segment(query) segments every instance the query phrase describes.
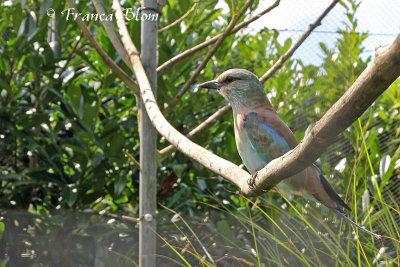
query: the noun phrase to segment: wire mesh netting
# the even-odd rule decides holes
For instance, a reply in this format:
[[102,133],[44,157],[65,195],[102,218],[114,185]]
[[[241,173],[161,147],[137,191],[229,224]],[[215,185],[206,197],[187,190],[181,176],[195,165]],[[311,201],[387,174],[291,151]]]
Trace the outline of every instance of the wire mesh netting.
[[[376,47],[392,42],[400,31],[400,2],[395,0],[376,1],[372,0],[359,1],[359,6],[355,12],[357,23],[356,33],[368,33],[362,44],[363,50],[360,55],[362,60],[373,59]],[[260,31],[267,27],[280,33],[278,39],[282,43],[290,37],[295,42],[307,29],[332,1],[305,0],[307,1],[286,0],[281,2],[279,7],[255,23],[251,24],[248,29],[250,34]],[[342,5],[337,5],[324,19],[321,24],[310,36],[293,55],[293,59],[298,59],[307,65],[321,66],[323,59],[323,54],[319,44],[323,43],[330,49],[335,49],[334,44],[340,35],[340,31],[345,31],[348,26],[346,22],[346,10]],[[336,141],[323,155],[323,160],[334,166],[338,165],[345,156],[354,153],[354,149],[347,138],[342,134]],[[390,142],[400,124],[397,120],[388,126],[383,121],[377,121],[369,127],[386,128],[379,136],[380,153],[388,153],[390,146],[394,145]],[[400,176],[396,170],[382,192],[383,197],[387,203],[392,204],[400,202]],[[293,130],[297,128],[305,128],[310,124],[309,119],[300,115],[296,119],[288,124],[294,125]],[[313,110],[315,102],[324,101],[322,95],[309,105],[301,108]],[[267,1],[261,4],[260,10],[271,4],[273,1]],[[395,223],[400,224],[400,219],[393,210],[393,217],[397,219]],[[385,239],[384,246],[390,246],[390,241]]]
[[[322,21],[321,25],[317,27],[299,48],[293,53],[292,59],[299,60],[305,65],[321,66],[326,56],[320,46],[322,42],[329,50],[337,50],[337,41],[340,37],[342,32],[346,31],[351,34],[358,35],[362,33],[368,34],[361,44],[362,50],[359,57],[365,62],[374,60],[375,48],[392,42],[400,32],[400,1],[394,0],[384,0],[380,1],[370,0],[358,1],[357,10],[346,10],[345,5],[337,4]],[[286,40],[291,39],[293,45],[299,38],[333,1],[305,0],[306,1],[286,0],[280,2],[279,7],[273,10],[267,15],[262,17],[244,30],[244,34],[254,34],[267,30],[278,32],[278,41],[283,45]],[[354,148],[346,136],[342,133],[327,150],[321,158],[321,163],[328,163],[332,166],[340,169],[339,165],[344,164],[346,155],[355,155]],[[400,121],[396,120],[389,126],[380,120],[374,120],[368,128],[380,128],[378,137],[381,155],[390,154],[391,148],[398,145],[391,143],[400,124]],[[382,192],[383,199],[389,204],[394,204],[400,202],[400,176],[397,168]],[[299,114],[287,122],[294,131],[307,128],[310,124],[309,112]],[[308,105],[300,107],[305,110],[314,109],[316,104],[327,100],[322,94],[311,99]],[[262,1],[255,12],[255,14],[270,6],[274,1]],[[346,13],[353,13],[357,24],[352,33],[351,28],[355,26],[350,24]],[[240,55],[233,57],[228,68],[232,68],[240,64]],[[400,225],[400,217],[392,210],[392,215],[396,220],[396,224]],[[390,240],[384,240],[384,246],[392,247]],[[366,179],[374,179],[374,177],[366,177]],[[330,178],[335,181],[333,174]],[[262,68],[261,63],[256,66]],[[316,117],[320,117],[324,114],[320,114]],[[398,161],[396,165],[400,165]]]
[[[357,29],[358,32],[367,32],[368,36],[364,43],[365,50],[361,53],[364,58],[373,57],[375,48],[381,45],[389,43],[396,37],[400,29],[400,22],[399,18],[400,10],[400,2],[396,0],[384,0],[380,1],[372,0],[363,0],[356,11],[355,16],[358,22]],[[289,38],[296,40],[320,14],[321,14],[332,1],[304,0],[306,1],[287,0],[281,2],[278,8],[274,9],[268,16],[264,16],[248,27],[252,31],[259,31],[265,27],[279,31],[279,40],[283,41]],[[306,64],[320,65],[321,61],[321,51],[318,44],[323,41],[330,49],[337,38],[339,30],[345,30],[346,26],[345,8],[338,3],[331,12],[323,19],[322,23],[293,55],[294,58],[300,59]],[[262,10],[274,1],[263,1],[257,10]]]

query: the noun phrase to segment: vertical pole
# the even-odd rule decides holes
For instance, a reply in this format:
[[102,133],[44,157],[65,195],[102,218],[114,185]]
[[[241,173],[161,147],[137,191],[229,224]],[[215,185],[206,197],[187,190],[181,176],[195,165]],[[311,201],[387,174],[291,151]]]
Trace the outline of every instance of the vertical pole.
[[48,39],[47,37],[48,42],[52,44],[51,48],[53,52],[56,59],[59,59],[61,56],[61,46],[59,36],[59,28],[57,24],[56,16],[53,16],[50,21],[50,26],[48,32]]
[[[156,176],[157,167],[156,156],[156,142],[157,132],[153,127],[146,111],[144,104],[141,98],[140,141],[140,182],[139,205],[139,213],[141,220],[139,226],[139,267],[155,267],[156,263],[155,259],[156,249],[156,237],[154,232],[156,231]],[[149,79],[153,91],[156,96],[156,91],[157,73],[156,69],[157,65],[157,31],[158,19],[153,20],[154,16],[159,14],[155,12],[157,9],[157,0],[142,0],[141,20],[141,57],[144,67]]]

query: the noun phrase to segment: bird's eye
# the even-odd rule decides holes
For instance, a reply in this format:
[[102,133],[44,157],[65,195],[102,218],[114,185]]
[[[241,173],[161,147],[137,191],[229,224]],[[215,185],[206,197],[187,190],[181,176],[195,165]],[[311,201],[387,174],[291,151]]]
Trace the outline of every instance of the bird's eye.
[[225,81],[227,83],[233,82],[235,79],[232,77],[227,77]]

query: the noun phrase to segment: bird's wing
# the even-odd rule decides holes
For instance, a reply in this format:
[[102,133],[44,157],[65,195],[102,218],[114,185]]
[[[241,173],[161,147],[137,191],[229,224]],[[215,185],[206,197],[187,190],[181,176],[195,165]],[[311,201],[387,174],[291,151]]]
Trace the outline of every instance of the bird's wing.
[[261,110],[260,112],[256,112],[259,114],[259,119],[263,122],[267,123],[268,124],[281,136],[285,139],[291,149],[292,149],[298,145],[298,141],[291,130],[290,129],[286,124],[279,116],[276,112],[277,111]]
[[[267,163],[273,159],[282,155],[296,146],[298,142],[291,130],[280,118],[276,112],[267,110],[258,110],[258,112],[250,112],[245,118],[244,128],[245,128],[252,145],[263,159]],[[345,202],[340,197],[329,183],[313,164],[304,174],[290,180],[292,187],[297,190],[301,188],[309,193],[325,205],[331,208],[343,207],[349,209]]]
[[[244,128],[245,128],[252,145],[263,158],[268,162],[273,159],[280,156],[297,146],[298,142],[291,130],[281,119],[275,111],[265,110],[256,110],[259,112],[250,112],[245,118]],[[307,176],[300,178],[304,184],[304,189],[314,196],[318,200],[331,209],[337,214],[357,227],[362,230],[377,237],[381,237],[367,230],[350,219],[340,210],[340,207],[351,210],[348,205],[344,202],[325,178],[317,166],[314,164],[308,168]],[[295,184],[296,180],[291,182]]]
[[255,112],[251,112],[247,114],[244,120],[244,128],[247,134],[252,146],[258,153],[263,160],[267,163],[276,158],[282,155],[290,150],[290,146],[285,138],[274,126],[270,124],[266,117],[259,113]]

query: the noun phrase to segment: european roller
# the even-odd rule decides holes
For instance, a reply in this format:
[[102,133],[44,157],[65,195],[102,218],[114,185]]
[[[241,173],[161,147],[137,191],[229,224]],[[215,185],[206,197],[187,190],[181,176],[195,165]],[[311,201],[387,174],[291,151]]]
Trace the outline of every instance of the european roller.
[[[203,83],[197,86],[201,88],[217,89],[220,94],[225,97],[232,107],[234,122],[234,131],[237,149],[240,156],[244,164],[252,176],[248,181],[249,187],[254,187],[256,182],[257,175],[257,171],[263,168],[272,160],[283,155],[290,150],[297,146],[298,141],[291,130],[280,117],[271,104],[257,76],[251,72],[243,69],[232,69],[224,72],[215,80]],[[288,198],[293,194],[298,194],[312,196],[317,200],[332,210],[340,216],[360,229],[377,237],[379,236],[372,233],[356,223],[346,216],[341,209],[351,210],[347,204],[340,197],[315,165],[312,165],[301,172],[289,178],[284,180],[277,185],[277,189]]]

